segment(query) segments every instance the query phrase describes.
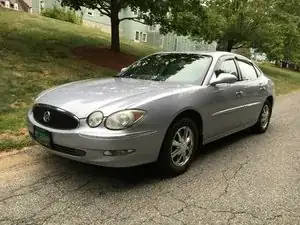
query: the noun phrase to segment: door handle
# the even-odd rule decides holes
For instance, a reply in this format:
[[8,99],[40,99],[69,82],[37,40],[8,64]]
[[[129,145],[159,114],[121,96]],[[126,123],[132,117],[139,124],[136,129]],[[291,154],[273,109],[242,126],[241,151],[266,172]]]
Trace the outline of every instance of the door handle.
[[261,91],[265,91],[266,89],[266,87],[262,87],[261,85],[260,90]]
[[238,91],[237,93],[236,91],[236,96],[239,97],[243,95],[243,91]]

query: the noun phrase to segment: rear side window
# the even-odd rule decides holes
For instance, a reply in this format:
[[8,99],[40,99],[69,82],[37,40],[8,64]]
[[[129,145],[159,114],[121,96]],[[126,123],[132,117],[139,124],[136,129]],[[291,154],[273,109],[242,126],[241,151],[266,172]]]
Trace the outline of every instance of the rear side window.
[[239,61],[237,61],[241,71],[242,79],[245,80],[255,80],[257,78],[257,74],[256,71],[253,66],[245,62],[241,61],[237,60]]
[[254,67],[257,73],[258,77],[262,75],[262,71],[256,66],[254,64]]

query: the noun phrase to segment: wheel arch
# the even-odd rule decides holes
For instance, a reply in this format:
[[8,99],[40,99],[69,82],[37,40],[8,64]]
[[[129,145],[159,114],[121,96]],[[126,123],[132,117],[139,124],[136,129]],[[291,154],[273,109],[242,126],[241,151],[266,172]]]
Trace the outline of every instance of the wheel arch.
[[271,94],[270,96],[268,96],[266,100],[269,101],[273,109],[274,102],[274,98]]
[[157,162],[161,162],[160,161],[164,156],[163,146],[164,146],[168,132],[173,125],[175,123],[181,119],[184,118],[188,118],[194,121],[199,129],[199,140],[198,138],[199,143],[197,143],[201,146],[203,142],[203,134],[202,136],[203,130],[203,120],[201,115],[197,110],[189,108],[186,108],[176,114],[173,115],[175,115],[166,130],[164,135],[163,136],[163,140],[161,146],[161,148],[158,155]]
[[196,124],[199,129],[200,140],[200,144],[202,144],[203,128],[203,119],[200,113],[194,109],[188,108],[187,108],[177,113],[177,114],[172,121],[168,127],[164,135],[164,140],[167,133],[171,126],[177,121],[183,118],[188,118],[193,120]]

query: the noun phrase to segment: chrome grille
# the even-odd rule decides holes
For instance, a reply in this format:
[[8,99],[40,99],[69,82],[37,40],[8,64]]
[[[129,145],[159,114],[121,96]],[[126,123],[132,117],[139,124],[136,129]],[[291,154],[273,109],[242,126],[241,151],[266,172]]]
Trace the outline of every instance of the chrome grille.
[[37,104],[35,105],[34,105],[32,110],[34,119],[39,123],[47,127],[56,129],[67,130],[74,129],[78,127],[79,125],[79,120],[76,116],[71,113],[59,108],[53,106],[42,104]]

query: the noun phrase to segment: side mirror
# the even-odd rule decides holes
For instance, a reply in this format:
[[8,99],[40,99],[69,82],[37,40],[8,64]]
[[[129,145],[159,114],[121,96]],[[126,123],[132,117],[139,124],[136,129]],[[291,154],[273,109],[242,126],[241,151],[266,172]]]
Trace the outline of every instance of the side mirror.
[[123,67],[125,68],[122,68],[120,72],[122,72],[126,70],[127,68],[128,67]]
[[238,79],[235,75],[228,73],[221,73],[217,78],[213,79],[210,83],[210,85],[214,86],[218,84],[227,83],[234,83],[238,81]]

